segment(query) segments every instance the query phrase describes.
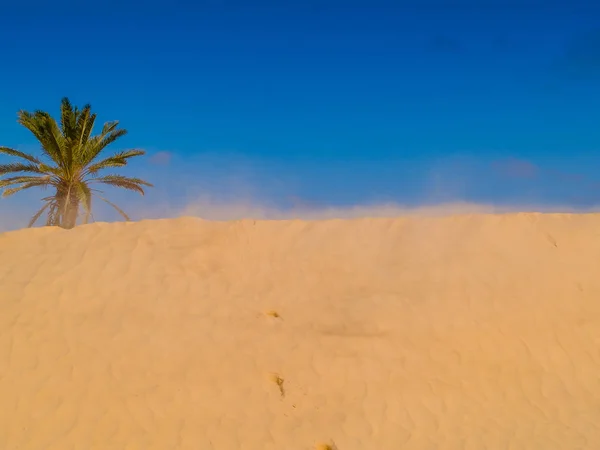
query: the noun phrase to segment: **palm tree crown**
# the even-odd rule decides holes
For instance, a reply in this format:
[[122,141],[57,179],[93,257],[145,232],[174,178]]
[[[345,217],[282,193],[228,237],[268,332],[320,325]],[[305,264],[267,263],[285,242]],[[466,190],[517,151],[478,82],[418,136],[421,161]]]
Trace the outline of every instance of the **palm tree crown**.
[[0,165],[0,188],[4,188],[2,197],[8,197],[22,190],[34,187],[51,188],[56,191],[53,195],[43,198],[44,205],[32,218],[28,225],[30,227],[47,211],[46,225],[73,229],[80,215],[80,209],[83,210],[82,223],[88,223],[91,215],[93,194],[116,209],[126,220],[130,220],[126,213],[107,199],[99,195],[100,191],[91,188],[90,184],[99,183],[135,191],[144,196],[144,186],[151,187],[150,183],[138,178],[133,178],[115,174],[100,174],[102,170],[126,166],[129,158],[144,155],[144,151],[135,149],[122,151],[103,159],[98,158],[107,146],[126,134],[127,130],[118,128],[119,121],[105,122],[100,135],[91,136],[97,114],[91,112],[91,105],[85,105],[81,110],[72,106],[68,98],[63,98],[61,105],[60,126],[49,113],[42,111],[29,112],[21,110],[18,114],[18,123],[28,129],[40,143],[43,159],[8,147],[0,147],[0,153],[19,158],[17,162]]

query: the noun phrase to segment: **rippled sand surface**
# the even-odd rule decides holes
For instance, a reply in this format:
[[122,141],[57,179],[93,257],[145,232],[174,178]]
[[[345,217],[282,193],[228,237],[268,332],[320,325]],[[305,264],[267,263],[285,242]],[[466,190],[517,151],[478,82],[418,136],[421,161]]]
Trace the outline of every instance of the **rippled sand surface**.
[[0,450],[130,450],[205,449],[308,450],[327,443],[340,450],[479,449],[568,450],[600,448],[600,215],[507,214],[450,216],[441,218],[208,222],[191,218],[82,226],[71,231],[43,228],[0,234]]

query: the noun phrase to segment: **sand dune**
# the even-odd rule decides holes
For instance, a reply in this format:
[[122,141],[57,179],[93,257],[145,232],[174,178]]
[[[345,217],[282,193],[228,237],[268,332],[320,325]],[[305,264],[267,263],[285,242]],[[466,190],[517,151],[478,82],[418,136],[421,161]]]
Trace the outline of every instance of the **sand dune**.
[[463,215],[439,218],[209,222],[191,218],[82,226],[70,231],[46,228],[0,234],[0,448],[4,450],[314,449],[320,443],[334,442],[339,450],[477,449],[600,449],[600,215],[509,214],[505,215]]

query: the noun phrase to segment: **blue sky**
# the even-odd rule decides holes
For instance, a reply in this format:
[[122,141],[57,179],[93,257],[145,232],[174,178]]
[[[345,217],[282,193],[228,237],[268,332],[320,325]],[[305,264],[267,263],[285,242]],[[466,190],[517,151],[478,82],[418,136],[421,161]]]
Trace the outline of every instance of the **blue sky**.
[[[35,141],[15,123],[18,109],[44,109],[56,114],[63,95],[79,105],[90,102],[102,121],[117,119],[131,133],[113,148],[142,147],[153,156],[131,168],[157,183],[144,203],[181,205],[207,195],[217,201],[249,200],[285,208],[296,203],[340,206],[392,202],[409,205],[445,201],[585,207],[600,204],[597,173],[600,163],[600,5],[590,0],[450,1],[252,1],[208,0],[193,2],[34,2],[0,6],[0,44],[3,69],[0,73],[0,145],[36,150]],[[1,202],[19,208],[28,196]],[[139,201],[125,196],[126,204]]]

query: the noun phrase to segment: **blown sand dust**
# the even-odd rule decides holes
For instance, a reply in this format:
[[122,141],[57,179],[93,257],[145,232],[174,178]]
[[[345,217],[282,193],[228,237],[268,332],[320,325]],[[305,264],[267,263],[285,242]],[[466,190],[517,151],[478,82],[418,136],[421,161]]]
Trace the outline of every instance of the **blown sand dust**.
[[600,215],[508,214],[504,215],[464,215],[435,218],[210,222],[190,218],[83,226],[69,231],[45,227],[0,234],[0,448],[4,450],[129,450],[214,449],[299,450],[321,448],[345,450],[474,449],[600,449]]

